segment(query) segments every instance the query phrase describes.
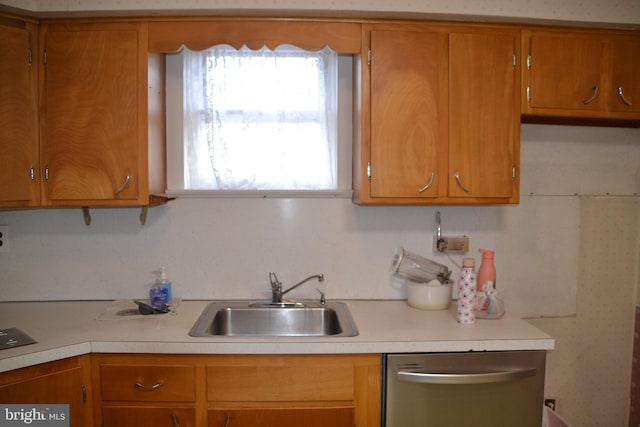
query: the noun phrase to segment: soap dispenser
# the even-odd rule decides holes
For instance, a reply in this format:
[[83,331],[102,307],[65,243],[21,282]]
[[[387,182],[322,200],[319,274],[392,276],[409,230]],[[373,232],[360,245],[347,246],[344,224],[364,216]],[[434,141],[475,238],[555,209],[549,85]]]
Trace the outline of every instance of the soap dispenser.
[[152,272],[156,275],[155,282],[150,291],[150,301],[151,305],[154,309],[161,310],[165,309],[167,305],[171,304],[172,299],[171,282],[167,280],[165,267],[163,266],[157,271]]
[[[477,292],[486,292],[495,289],[496,275],[496,271],[494,263],[494,252],[489,250],[480,248],[479,251],[482,252],[482,258],[477,277]],[[485,289],[485,284],[488,287]]]

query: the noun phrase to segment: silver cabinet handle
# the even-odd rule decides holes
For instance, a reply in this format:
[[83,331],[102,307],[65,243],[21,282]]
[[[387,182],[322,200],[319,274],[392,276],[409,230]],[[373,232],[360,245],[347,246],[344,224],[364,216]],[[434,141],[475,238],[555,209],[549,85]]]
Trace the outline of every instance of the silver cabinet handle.
[[137,389],[145,391],[152,391],[157,389],[161,387],[163,384],[162,382],[158,382],[152,385],[146,385],[139,382],[136,382],[134,385]]
[[471,191],[462,183],[461,178],[459,172],[455,172],[454,175],[458,184],[463,191],[467,193],[468,193]]
[[174,413],[172,413],[172,419],[173,427],[180,427],[177,417],[178,416]]
[[399,371],[397,375],[399,380],[405,382],[428,384],[454,384],[458,385],[469,384],[481,384],[503,382],[535,376],[537,371],[536,368],[523,368],[514,370],[493,372],[466,374],[442,373],[420,373]]
[[224,427],[228,427],[230,426],[231,416],[227,416],[226,421]]
[[129,174],[127,174],[125,181],[115,192],[115,195],[117,195],[121,193],[125,190],[129,183],[131,179],[131,175]]
[[620,97],[624,103],[628,106],[632,106],[632,103],[625,97],[622,87],[618,87],[617,90],[617,92]]
[[421,193],[429,189],[433,183],[435,177],[435,173],[433,171],[430,176],[429,180],[426,185],[420,188],[418,188],[418,192]]
[[585,105],[590,103],[597,97],[599,90],[599,86],[597,85],[596,84],[593,88],[594,93],[593,93],[591,97],[583,101],[583,105],[584,103]]

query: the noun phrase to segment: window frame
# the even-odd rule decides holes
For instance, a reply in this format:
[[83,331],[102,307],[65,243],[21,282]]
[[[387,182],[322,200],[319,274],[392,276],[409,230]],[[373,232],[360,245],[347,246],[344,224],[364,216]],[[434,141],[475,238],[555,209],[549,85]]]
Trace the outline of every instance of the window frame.
[[182,135],[183,124],[182,109],[183,92],[182,85],[183,78],[182,63],[178,54],[166,54],[166,82],[165,86],[166,100],[166,131],[167,187],[166,192],[168,196],[181,197],[212,198],[221,197],[246,198],[352,198],[352,184],[353,107],[355,94],[353,82],[354,63],[355,59],[353,55],[339,55],[338,60],[339,73],[338,78],[337,173],[337,188],[325,190],[200,190],[184,189],[184,155]]

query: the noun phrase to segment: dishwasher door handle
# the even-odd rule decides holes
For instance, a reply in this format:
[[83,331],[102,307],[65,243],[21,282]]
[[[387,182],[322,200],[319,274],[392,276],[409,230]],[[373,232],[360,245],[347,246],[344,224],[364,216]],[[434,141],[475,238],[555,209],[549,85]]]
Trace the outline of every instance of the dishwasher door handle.
[[503,382],[536,376],[536,368],[521,368],[517,369],[495,372],[473,373],[421,373],[402,371],[398,371],[397,376],[399,381],[415,383],[430,384],[454,384],[458,385],[471,384],[479,384]]

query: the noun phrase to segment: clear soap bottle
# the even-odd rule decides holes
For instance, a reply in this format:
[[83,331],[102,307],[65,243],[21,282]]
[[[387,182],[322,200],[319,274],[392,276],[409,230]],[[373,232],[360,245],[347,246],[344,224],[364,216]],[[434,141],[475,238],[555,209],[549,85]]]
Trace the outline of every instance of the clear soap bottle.
[[150,291],[150,303],[153,308],[159,310],[165,310],[172,300],[171,282],[167,280],[165,267],[161,267],[159,271],[153,271],[156,275],[155,283],[153,285]]

